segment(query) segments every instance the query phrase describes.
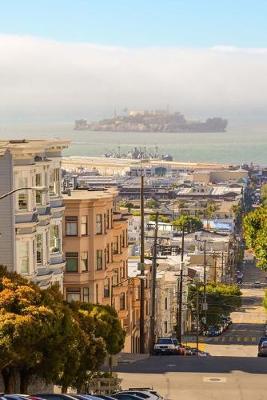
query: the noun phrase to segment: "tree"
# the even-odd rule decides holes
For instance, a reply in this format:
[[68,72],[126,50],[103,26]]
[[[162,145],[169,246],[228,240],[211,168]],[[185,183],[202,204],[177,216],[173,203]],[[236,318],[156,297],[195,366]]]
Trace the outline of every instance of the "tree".
[[207,203],[207,205],[204,211],[204,215],[207,220],[207,229],[209,226],[209,222],[213,217],[215,213],[219,208],[219,205],[215,202],[211,200],[210,199]]
[[265,185],[262,185],[261,190],[261,201],[264,206],[267,206],[267,184],[263,184]]
[[185,215],[181,215],[180,217],[173,221],[173,226],[181,230],[183,229],[188,233],[196,231],[202,229],[203,225],[201,221],[198,217]]
[[246,242],[247,247],[252,249],[257,259],[257,266],[265,270],[267,270],[267,216],[267,207],[262,206],[250,212],[244,217],[243,224],[244,237]]
[[0,268],[0,369],[5,385],[5,393],[15,392],[12,378],[16,375],[20,375],[20,391],[26,394],[28,383],[36,376],[46,381],[62,385],[62,390],[66,392],[67,386],[72,386],[80,390],[92,372],[97,371],[103,362],[108,352],[113,355],[123,348],[125,334],[122,329],[115,310],[108,306],[95,305],[75,302],[71,304],[65,303],[58,287],[43,290],[14,273],[8,273],[5,268]]
[[[208,307],[207,312],[200,311],[200,320],[205,316],[207,317],[206,324],[209,325],[219,325],[223,316],[228,316],[236,309],[241,306],[241,293],[240,288],[236,285],[229,285],[221,283],[210,283],[206,285],[206,296]],[[196,310],[196,304],[197,290],[199,291],[200,303],[203,301],[204,285],[199,286],[191,285],[190,284],[189,289],[188,299],[190,307],[195,314]]]
[[[166,216],[162,215],[159,215],[158,217],[158,221],[161,222],[166,223],[170,223],[170,218]],[[151,214],[149,218],[150,221],[155,222],[156,220],[156,214]]]
[[146,207],[149,208],[154,209],[158,207],[158,203],[155,199],[151,199],[146,202]]
[[38,344],[54,332],[54,326],[57,318],[51,309],[42,303],[42,295],[40,289],[33,284],[28,282],[16,274],[7,273],[5,269],[1,268],[0,273],[0,352],[2,356],[0,366],[5,386],[5,391],[9,392],[13,391],[12,384],[12,379],[18,370],[19,374],[24,367],[33,368],[39,364],[42,358],[42,353],[39,351]]

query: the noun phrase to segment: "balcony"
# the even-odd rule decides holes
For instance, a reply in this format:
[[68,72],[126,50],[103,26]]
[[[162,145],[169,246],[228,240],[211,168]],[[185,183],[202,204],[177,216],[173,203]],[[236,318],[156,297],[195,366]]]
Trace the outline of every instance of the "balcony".
[[15,221],[16,225],[21,224],[37,224],[39,221],[38,215],[37,211],[26,211],[22,214],[16,214],[15,217]]

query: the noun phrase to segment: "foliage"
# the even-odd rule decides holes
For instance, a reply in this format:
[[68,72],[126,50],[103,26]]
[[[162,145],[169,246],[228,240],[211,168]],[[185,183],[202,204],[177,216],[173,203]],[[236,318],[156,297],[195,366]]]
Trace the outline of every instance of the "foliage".
[[127,208],[128,212],[131,212],[131,209],[135,207],[133,203],[128,201],[122,201],[121,203],[120,201],[120,205],[119,203],[120,207],[122,207]]
[[141,214],[142,213],[138,210],[132,210],[131,213],[133,216],[140,216]]
[[257,259],[257,265],[261,268],[267,270],[267,216],[267,207],[262,206],[250,212],[244,217],[243,224],[244,237],[246,242],[247,247],[252,249]]
[[261,190],[261,201],[264,206],[267,206],[267,184],[263,184],[265,185],[262,185]]
[[154,209],[158,207],[158,203],[155,199],[151,199],[147,201],[145,205],[148,209],[149,208]]
[[183,229],[187,232],[189,233],[192,232],[202,229],[203,225],[201,221],[198,217],[185,215],[181,215],[180,217],[176,219],[173,223],[174,227],[175,227],[182,230]]
[[125,334],[122,329],[116,313],[111,307],[75,302],[67,305],[57,287],[43,290],[14,273],[8,273],[4,268],[0,267],[0,370],[4,380],[6,393],[14,391],[12,384],[12,377],[16,374],[20,374],[21,392],[26,392],[28,383],[34,376],[42,378],[47,382],[59,383],[65,391],[69,385],[80,389],[92,372],[97,371],[103,362],[108,352],[114,354],[123,348]]
[[[241,306],[241,293],[240,289],[238,285],[229,285],[221,283],[208,283],[206,286],[206,296],[208,307],[206,315],[207,319],[206,322],[207,325],[217,325],[220,323],[222,316],[229,316],[229,314],[237,308]],[[190,285],[189,288],[188,300],[194,313],[196,312],[196,305],[197,289],[199,292],[199,304],[203,304],[204,294],[204,285],[194,286],[196,285]],[[205,315],[204,311],[200,310],[200,319],[202,319]]]
[[207,205],[204,211],[204,214],[207,219],[211,219],[214,215],[217,210],[219,209],[219,205],[214,201],[209,201],[208,200]]
[[[162,215],[159,215],[158,217],[158,221],[161,222],[166,223],[170,223],[170,218],[166,216]],[[149,220],[155,222],[156,220],[156,214],[151,214],[149,218]]]

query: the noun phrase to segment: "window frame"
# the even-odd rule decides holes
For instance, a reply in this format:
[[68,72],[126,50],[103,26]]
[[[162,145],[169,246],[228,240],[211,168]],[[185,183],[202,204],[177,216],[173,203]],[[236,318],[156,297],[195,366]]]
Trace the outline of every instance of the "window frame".
[[[78,235],[78,217],[76,216],[65,216],[65,236],[72,237],[77,237]],[[76,229],[76,233],[75,234],[71,233],[68,233],[68,225],[70,224],[75,225]]]
[[[65,272],[68,273],[78,273],[79,271],[79,253],[77,252],[66,252],[65,255],[66,261]],[[68,260],[72,260],[71,259],[76,261],[77,262],[77,266],[76,270],[71,270],[71,271],[67,269]],[[72,256],[69,255],[72,254]],[[73,255],[76,254],[76,256]]]

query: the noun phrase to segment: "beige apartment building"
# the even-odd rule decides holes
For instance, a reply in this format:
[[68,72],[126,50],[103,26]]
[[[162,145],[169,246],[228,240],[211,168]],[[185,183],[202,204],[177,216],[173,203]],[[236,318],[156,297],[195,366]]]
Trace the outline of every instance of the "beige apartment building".
[[125,351],[131,351],[131,335],[129,323],[129,306],[128,290],[129,286],[128,275],[128,222],[126,217],[115,209],[116,191],[99,191],[75,190],[64,196],[65,214],[63,228],[63,246],[66,262],[64,278],[64,294],[67,301],[76,300],[95,303],[112,305],[118,313],[121,323],[127,334],[126,340]]
[[69,142],[62,140],[0,140],[0,196],[15,190],[15,193],[0,200],[0,265],[6,266],[10,271],[14,271],[35,282],[42,288],[46,288],[56,283],[63,289],[63,273],[65,265],[62,249],[62,223],[64,208],[61,192],[61,151],[69,146]]

